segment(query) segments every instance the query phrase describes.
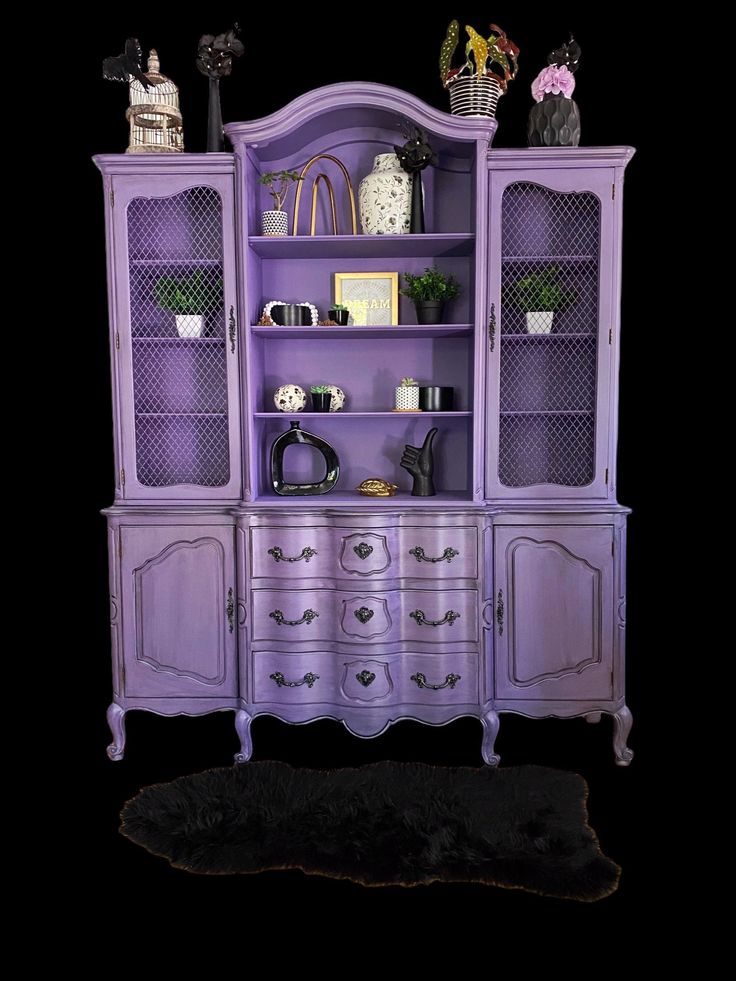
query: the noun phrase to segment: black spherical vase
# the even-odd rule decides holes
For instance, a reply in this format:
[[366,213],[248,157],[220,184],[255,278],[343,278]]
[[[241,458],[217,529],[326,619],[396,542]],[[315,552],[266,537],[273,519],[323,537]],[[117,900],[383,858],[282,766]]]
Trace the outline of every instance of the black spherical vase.
[[554,95],[547,93],[542,101],[535,104],[530,111],[528,125],[528,143],[530,147],[553,147],[578,146],[580,142],[580,115],[577,105],[573,100],[562,95]]

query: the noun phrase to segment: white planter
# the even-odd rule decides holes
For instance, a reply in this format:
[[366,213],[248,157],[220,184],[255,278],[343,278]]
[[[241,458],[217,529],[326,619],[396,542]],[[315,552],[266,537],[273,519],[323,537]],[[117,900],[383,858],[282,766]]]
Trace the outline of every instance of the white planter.
[[395,390],[395,409],[401,411],[419,411],[419,386],[397,386]]
[[191,338],[202,336],[204,325],[204,315],[175,315],[177,331],[180,337]]
[[359,206],[361,225],[363,233],[373,235],[408,233],[410,229],[412,184],[412,177],[403,170],[395,153],[386,153],[375,156],[373,171],[364,177],[359,186]]
[[551,332],[554,315],[554,311],[531,311],[526,313],[526,329],[528,334],[548,334]]
[[288,218],[286,212],[282,211],[270,210],[262,213],[262,235],[274,237],[288,235]]
[[450,100],[450,112],[455,115],[470,117],[478,117],[495,118],[497,103],[501,93],[500,85],[496,80],[486,76],[480,78],[465,76],[449,83],[448,88]]
[[328,385],[328,388],[332,396],[330,408],[329,412],[336,412],[342,410],[345,404],[346,396],[342,389],[334,385]]

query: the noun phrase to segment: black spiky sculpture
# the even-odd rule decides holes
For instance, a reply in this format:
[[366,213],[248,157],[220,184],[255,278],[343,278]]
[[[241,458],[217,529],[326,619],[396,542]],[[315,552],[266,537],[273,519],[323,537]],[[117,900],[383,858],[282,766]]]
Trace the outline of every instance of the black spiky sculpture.
[[209,79],[208,127],[207,136],[207,152],[221,152],[225,149],[219,87],[220,79],[231,74],[233,57],[240,57],[244,52],[244,45],[238,40],[239,28],[237,22],[232,29],[220,35],[203,35],[199,40],[196,64],[199,71]]

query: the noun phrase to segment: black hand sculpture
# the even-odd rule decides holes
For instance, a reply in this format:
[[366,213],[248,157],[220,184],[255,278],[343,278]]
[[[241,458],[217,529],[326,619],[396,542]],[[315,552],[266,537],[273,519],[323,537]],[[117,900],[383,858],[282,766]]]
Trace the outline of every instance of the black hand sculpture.
[[412,475],[414,480],[411,496],[434,496],[436,493],[433,481],[433,475],[434,465],[432,449],[434,438],[438,431],[437,427],[433,427],[426,435],[421,449],[406,444],[400,465]]

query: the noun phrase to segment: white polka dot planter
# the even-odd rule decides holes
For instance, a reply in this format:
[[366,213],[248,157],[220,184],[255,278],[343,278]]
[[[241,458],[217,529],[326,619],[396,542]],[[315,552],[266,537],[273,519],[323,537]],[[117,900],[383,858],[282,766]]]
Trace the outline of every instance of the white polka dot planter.
[[286,212],[282,211],[270,210],[262,213],[262,235],[271,237],[284,236],[288,235],[288,220]]
[[419,411],[419,386],[397,386],[395,390],[395,409],[398,411]]

